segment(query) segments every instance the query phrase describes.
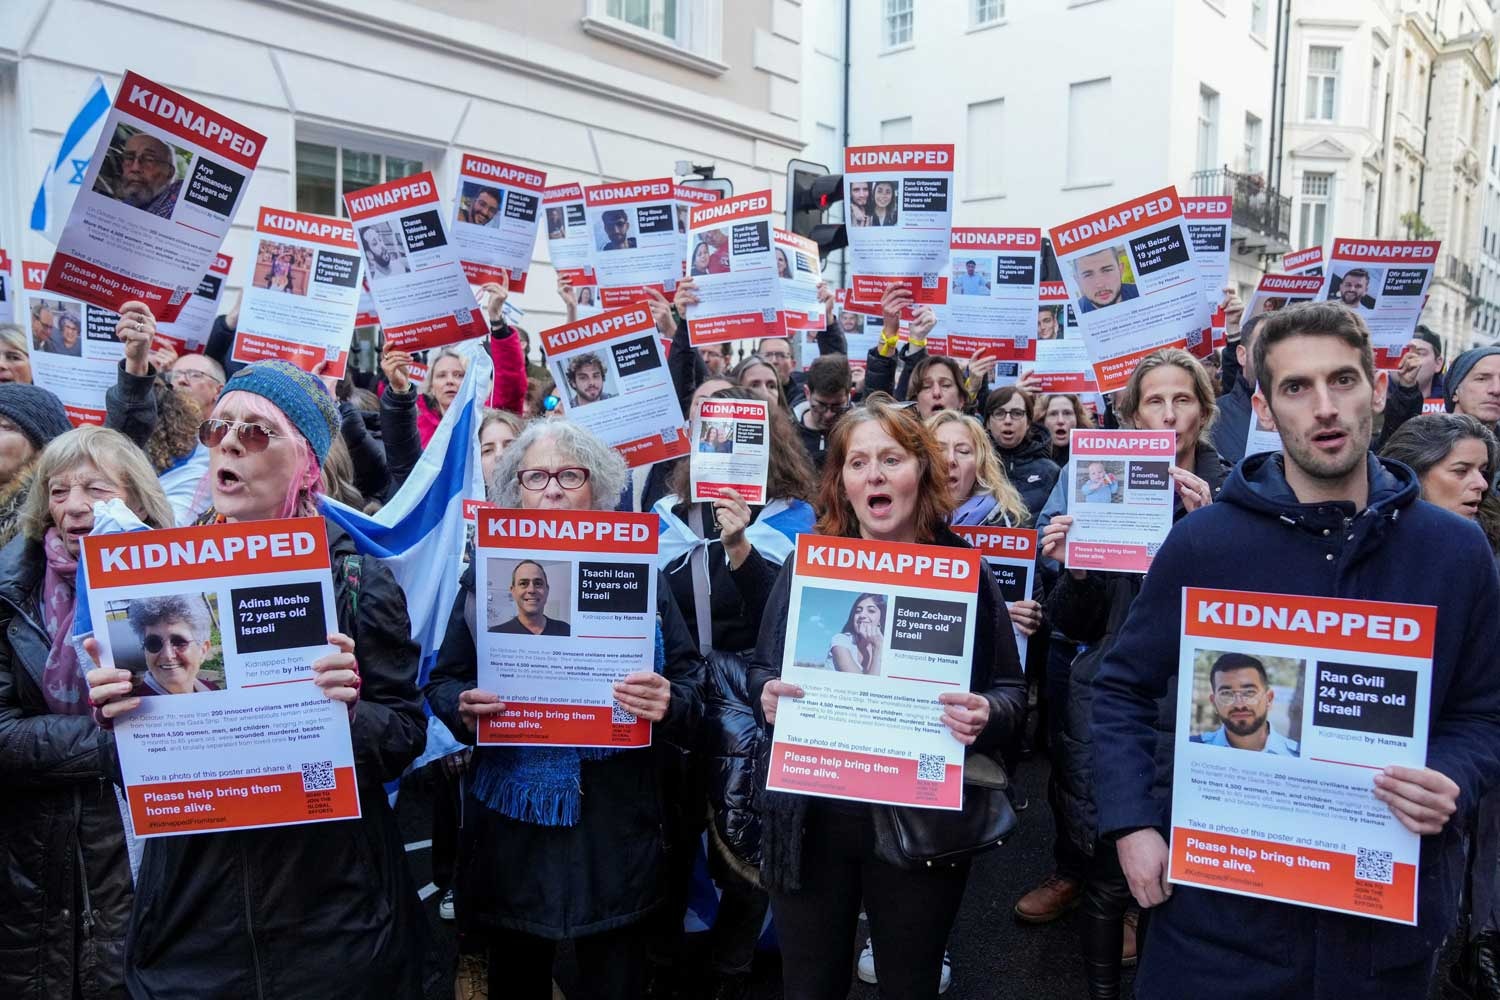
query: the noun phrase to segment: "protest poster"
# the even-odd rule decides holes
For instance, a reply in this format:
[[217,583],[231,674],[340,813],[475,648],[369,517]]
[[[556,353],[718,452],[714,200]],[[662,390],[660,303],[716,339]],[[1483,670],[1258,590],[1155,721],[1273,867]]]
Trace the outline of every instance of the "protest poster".
[[[1008,608],[1019,601],[1031,599],[1033,594],[1033,580],[1036,564],[1038,533],[1033,529],[998,526],[967,526],[953,525],[954,532],[964,539],[983,557],[990,568]],[[1013,622],[1012,626],[1021,665],[1024,670],[1027,660],[1028,638]]]
[[105,424],[105,392],[117,382],[117,366],[124,356],[123,344],[114,333],[120,315],[108,309],[46,291],[48,266],[45,262],[21,261],[33,383],[45,387],[59,398],[73,426]]
[[1323,286],[1323,278],[1316,276],[1306,275],[1269,274],[1261,277],[1244,312],[1244,321],[1256,316],[1278,311],[1288,306],[1317,299]]
[[723,496],[726,489],[732,489],[749,505],[765,504],[769,462],[770,440],[768,403],[763,400],[725,399],[705,398],[699,402],[699,415],[693,422],[690,467],[691,503],[711,501]]
[[847,148],[845,155],[845,199],[851,275],[850,285],[854,298],[878,304],[887,287],[899,283],[911,289],[914,305],[942,305],[948,298],[949,235],[952,223],[951,190],[954,166],[953,144],[903,144]]
[[945,330],[949,349],[955,357],[967,359],[980,352],[1001,362],[1035,361],[1037,347],[1036,328],[1041,266],[1041,231],[1037,228],[992,228],[954,227],[950,233],[949,300],[940,308],[940,326]]
[[680,404],[667,367],[659,333],[649,309],[639,304],[542,331],[542,345],[565,413],[622,453],[631,468],[643,467],[689,454],[689,437]]
[[1282,255],[1281,266],[1282,273],[1293,275],[1310,275],[1321,276],[1323,272],[1324,253],[1322,246],[1316,246]]
[[817,337],[827,328],[826,310],[818,295],[821,278],[821,260],[817,244],[810,239],[781,229],[773,229],[780,295],[779,316],[784,334],[792,341],[799,339],[815,346],[812,351],[803,351],[809,364],[810,356],[816,356]]
[[180,356],[187,353],[204,353],[218,312],[225,285],[234,260],[226,254],[218,253],[176,320],[168,323],[158,323],[152,345],[153,349],[168,349]]
[[1281,451],[1282,443],[1279,432],[1270,421],[1262,419],[1252,405],[1249,413],[1247,434],[1244,455],[1247,456],[1260,453]]
[[1441,397],[1430,397],[1424,399],[1422,404],[1421,413],[1426,414],[1439,413],[1446,413],[1446,400]]
[[830,798],[954,810],[962,808],[963,746],[941,720],[940,692],[969,692],[980,557],[975,550],[804,534],[798,536],[781,678],[802,688],[805,698],[780,698],[770,756],[767,789]]
[[[696,206],[713,204],[721,200],[720,192],[699,186],[674,182],[673,192],[676,203],[675,211],[677,228],[680,235],[686,236],[691,210]],[[681,273],[687,274],[687,258],[684,257]]]
[[367,277],[361,275],[360,290],[357,302],[355,321],[355,327],[374,326],[379,325],[380,320],[370,291]]
[[126,71],[73,204],[48,272],[46,291],[115,311],[130,299],[145,302],[158,322],[174,322],[217,255],[267,139],[239,122],[134,73]]
[[1105,570],[1145,573],[1172,525],[1174,485],[1170,472],[1176,453],[1176,431],[1074,429],[1070,433],[1070,457],[1065,471],[1068,494],[1067,512],[1074,520],[1067,536],[1065,564],[1068,569]]
[[593,245],[582,186],[577,182],[545,188],[543,201],[551,262],[558,277],[567,280],[574,290],[581,316],[595,315],[600,311],[597,278],[593,263]]
[[657,515],[649,513],[504,509],[481,504],[477,509],[476,585],[485,598],[483,628],[477,628],[477,687],[498,694],[507,710],[485,719],[476,736],[479,745],[636,748],[651,745],[652,725],[617,704],[611,686],[633,672],[655,669]]
[[344,203],[365,261],[365,273],[381,322],[386,347],[409,352],[438,348],[488,334],[490,328],[474,297],[444,225],[442,206],[431,171],[345,194]]
[[1210,336],[1199,341],[1194,352],[1195,356],[1205,359],[1212,351],[1225,346],[1227,336],[1225,311],[1219,306],[1229,280],[1232,228],[1232,196],[1183,196],[1182,202],[1183,213],[1200,273],[1200,283],[1211,309]]
[[688,273],[693,279],[698,302],[684,309],[691,344],[699,346],[782,335],[780,275],[786,256],[774,242],[769,189],[704,205],[691,205],[688,226]]
[[256,227],[256,251],[246,277],[231,359],[243,363],[272,359],[285,360],[309,371],[325,360],[329,364],[322,374],[336,379],[344,376],[360,298],[362,259],[351,223],[341,219],[262,207]]
[[1040,282],[1040,298],[1036,318],[1037,352],[1032,370],[1041,381],[1039,393],[1097,393],[1098,389],[1081,333],[1078,329],[1075,311],[1065,284],[1058,282]]
[[5,249],[0,246],[0,323],[15,323],[15,302],[16,294],[13,282],[13,263]]
[[136,835],[151,837],[358,818],[360,814],[348,707],[326,698],[313,682],[312,662],[334,650],[326,636],[338,630],[326,530],[321,518],[294,518],[86,536],[82,542],[88,585],[88,606],[102,666],[130,671],[142,705],[114,722],[114,739]]
[[462,267],[471,286],[508,279],[511,293],[524,293],[541,215],[542,200],[546,189],[546,174],[542,171],[465,152],[461,160],[452,231]]
[[1440,243],[1436,241],[1401,241],[1336,238],[1325,269],[1322,297],[1339,302],[1358,313],[1369,329],[1377,369],[1395,370],[1420,320],[1432,279]]
[[1374,794],[1373,775],[1391,764],[1421,769],[1426,765],[1436,607],[1341,599],[1184,588],[1173,775],[1169,878],[1174,883],[1415,925],[1420,837],[1406,829]]
[[636,303],[646,298],[650,288],[671,299],[683,270],[688,203],[677,199],[675,184],[668,177],[649,180],[601,184],[584,188],[586,212],[601,307],[610,310]]
[[[883,325],[878,306],[861,308],[857,301],[850,298],[848,288],[835,289],[835,301],[839,325],[845,337],[848,359],[851,369],[862,368],[866,365],[869,352],[877,347]],[[810,365],[816,353],[807,351],[804,355],[804,369]]]
[[1176,189],[1167,187],[1133,200],[1121,203],[1053,228],[1050,233],[1065,285],[1072,298],[1099,389],[1107,393],[1124,387],[1139,360],[1163,347],[1198,349],[1211,325],[1211,305],[1205,297]]

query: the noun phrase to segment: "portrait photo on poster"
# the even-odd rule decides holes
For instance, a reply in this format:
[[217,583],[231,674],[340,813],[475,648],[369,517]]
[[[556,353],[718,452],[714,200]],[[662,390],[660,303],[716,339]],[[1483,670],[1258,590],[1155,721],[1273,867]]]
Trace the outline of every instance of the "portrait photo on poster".
[[954,257],[950,285],[954,295],[988,296],[991,291],[993,274],[992,259],[971,257],[960,260]]
[[599,215],[599,230],[595,232],[596,245],[600,251],[611,251],[637,248],[637,242],[632,210],[618,208],[606,210]]
[[696,233],[689,260],[689,273],[693,276],[728,273],[731,269],[730,258],[730,246],[731,226],[728,225]]
[[573,610],[572,562],[562,561],[502,558],[489,558],[487,567],[489,587],[486,597],[486,630],[491,633],[526,635],[570,636]]
[[128,670],[132,675],[135,695],[183,694],[226,689],[225,672],[217,593],[193,591],[184,593],[112,600],[106,607],[106,620],[116,668]]
[[901,181],[894,179],[879,179],[871,182],[868,203],[868,225],[877,226],[896,226],[899,222],[900,195]]
[[1060,340],[1065,339],[1065,328],[1063,320],[1063,306],[1043,306],[1038,309],[1036,335],[1038,340]]
[[561,239],[566,238],[566,218],[564,206],[557,205],[545,207],[545,215],[547,234],[548,239]]
[[1082,296],[1076,303],[1080,312],[1087,313],[1139,297],[1128,252],[1124,244],[1101,248],[1079,256],[1072,263],[1076,280]]
[[699,452],[713,454],[733,454],[735,441],[736,420],[704,420],[702,425],[698,448]]
[[888,599],[886,594],[866,593],[808,586],[802,590],[794,663],[800,667],[874,676],[880,676],[886,643]]
[[568,361],[563,372],[568,392],[568,404],[572,407],[579,407],[614,398],[618,395],[618,383],[610,350],[603,349],[596,351],[589,351],[572,356]]
[[255,267],[252,280],[255,287],[280,292],[299,295],[307,294],[313,258],[312,248],[271,240],[261,240],[258,247]]
[[122,122],[117,124],[93,186],[94,192],[162,218],[171,217],[191,165],[193,154],[171,143],[154,133]]
[[[499,188],[472,182],[466,182],[461,185],[459,201],[455,216],[455,221],[485,227],[495,228],[499,225],[504,198],[504,192]],[[561,209],[548,209],[549,230],[551,225],[551,213]]]
[[367,265],[367,276],[372,284],[389,278],[409,273],[410,269],[407,259],[407,253],[400,236],[389,222],[378,222],[360,228],[358,232]]
[[1337,301],[1352,309],[1369,311],[1375,308],[1382,281],[1385,273],[1384,269],[1370,265],[1362,265],[1346,270],[1342,274],[1333,276],[1331,283],[1330,301]]
[[30,305],[30,324],[34,351],[81,358],[84,335],[82,304],[73,301],[32,298]]
[[1303,723],[1302,713],[1306,660],[1208,648],[1193,649],[1193,688],[1189,729],[1191,743],[1298,757]]
[[1076,477],[1074,501],[1080,503],[1124,503],[1123,489],[1127,462],[1122,461],[1104,460],[1093,460],[1079,466]]

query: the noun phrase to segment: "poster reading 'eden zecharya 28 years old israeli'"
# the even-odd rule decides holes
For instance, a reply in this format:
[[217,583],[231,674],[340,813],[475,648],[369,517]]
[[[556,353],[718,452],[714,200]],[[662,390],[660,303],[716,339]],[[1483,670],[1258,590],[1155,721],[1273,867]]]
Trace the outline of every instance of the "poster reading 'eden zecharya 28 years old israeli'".
[[969,691],[980,556],[976,550],[807,535],[798,538],[781,678],[802,688],[806,697],[779,699],[767,787],[774,790],[824,797],[953,810],[962,808],[964,747],[941,720],[940,693]]

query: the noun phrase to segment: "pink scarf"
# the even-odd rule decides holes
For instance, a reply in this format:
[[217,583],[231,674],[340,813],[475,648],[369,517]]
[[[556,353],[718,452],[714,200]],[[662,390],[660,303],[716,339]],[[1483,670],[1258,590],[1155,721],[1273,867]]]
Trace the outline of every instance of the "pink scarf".
[[60,532],[54,527],[48,529],[43,543],[46,565],[41,595],[44,624],[52,635],[52,643],[43,671],[43,697],[52,713],[65,715],[85,715],[89,713],[86,684],[71,637],[75,615],[77,559],[68,554]]

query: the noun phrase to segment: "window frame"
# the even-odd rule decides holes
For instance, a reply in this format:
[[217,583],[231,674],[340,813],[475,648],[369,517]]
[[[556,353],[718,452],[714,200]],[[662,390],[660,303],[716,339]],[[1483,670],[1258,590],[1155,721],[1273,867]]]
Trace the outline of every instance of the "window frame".
[[676,0],[679,37],[671,37],[634,24],[609,12],[609,0],[586,0],[586,11],[580,22],[581,29],[588,35],[692,69],[710,76],[719,76],[731,69],[723,60],[723,0]]
[[[1304,121],[1333,122],[1338,121],[1343,65],[1343,45],[1309,44],[1304,62]],[[1312,64],[1314,52],[1321,50],[1334,53],[1334,65],[1331,71],[1315,70]],[[1329,111],[1327,115],[1321,113],[1325,100],[1328,96]],[[1331,95],[1326,92],[1331,89]]]
[[[968,6],[969,10],[968,25],[969,30],[978,30],[991,27],[1005,23],[1007,19],[1006,0],[969,0]],[[980,14],[982,5],[993,4],[996,8],[996,13],[989,18],[981,19]]]
[[[1200,83],[1196,136],[1195,169],[1199,171],[1214,169],[1222,165],[1219,161],[1219,142],[1220,134],[1219,123],[1221,103],[1219,91]],[[1207,134],[1208,141],[1204,142]]]
[[[1317,171],[1309,170],[1302,173],[1298,183],[1298,232],[1301,246],[1325,246],[1330,221],[1336,175],[1334,171]],[[1326,181],[1326,189],[1320,194],[1307,192],[1308,181],[1313,178],[1320,178]],[[1321,225],[1309,226],[1310,211],[1322,207]],[[1311,230],[1315,228],[1322,231],[1315,237]]]
[[367,134],[345,133],[313,127],[298,125],[294,139],[292,163],[292,184],[294,207],[296,211],[329,214],[321,210],[303,206],[296,196],[301,176],[298,149],[303,144],[333,148],[335,154],[333,183],[334,203],[333,217],[342,219],[347,218],[343,201],[344,151],[380,156],[380,179],[376,183],[383,183],[396,178],[388,172],[388,161],[392,159],[408,160],[417,163],[419,168],[415,173],[430,171],[436,173],[440,156],[436,151],[403,143],[387,141]]
[[[965,146],[970,150],[986,149],[989,155],[999,157],[999,166],[994,184],[989,184],[990,177],[984,177],[985,183],[981,183],[969,154],[966,154],[965,171],[966,176],[964,201],[975,201],[1004,198],[1006,194],[1005,172],[1006,160],[1004,156],[1007,106],[1006,98],[1002,96],[968,103],[965,109]],[[975,109],[997,108],[1000,119],[1000,141],[981,143],[976,140],[972,126]]]
[[1269,0],[1250,0],[1250,22],[1249,31],[1252,37],[1262,42],[1266,40],[1269,21]]
[[[881,0],[880,24],[881,38],[880,52],[890,52],[907,48],[915,44],[915,0]],[[892,27],[893,18],[899,18],[905,16],[905,38],[896,39],[893,34]],[[903,4],[902,9],[894,9]]]

